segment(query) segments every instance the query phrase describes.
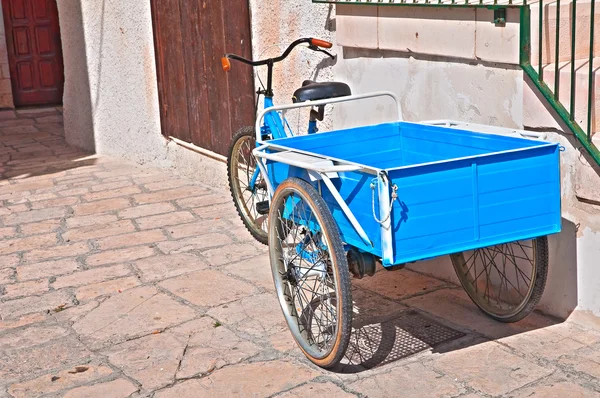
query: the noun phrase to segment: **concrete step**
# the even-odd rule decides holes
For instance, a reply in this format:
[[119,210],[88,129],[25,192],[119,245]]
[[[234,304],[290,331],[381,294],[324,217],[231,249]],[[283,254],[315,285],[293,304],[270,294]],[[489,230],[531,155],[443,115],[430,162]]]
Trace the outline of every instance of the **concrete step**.
[[[587,133],[588,78],[589,74],[589,64],[587,60],[576,60],[575,65],[575,120],[583,129]],[[596,58],[593,63],[594,67],[592,75],[593,82],[592,99],[592,134],[600,131],[600,58]],[[559,64],[559,101],[564,105],[567,110],[570,110],[571,74],[571,62],[563,62]],[[544,81],[552,91],[555,91],[555,66],[553,63],[543,67],[543,75]],[[531,126],[541,126],[544,124],[541,120],[528,120],[527,124]],[[532,115],[534,119],[536,118],[536,112],[525,112]],[[524,106],[529,106],[527,97]],[[539,117],[544,118],[541,114]],[[600,133],[596,135],[600,137]]]
[[[584,59],[589,58],[590,44],[591,0],[578,0],[576,8],[576,34],[575,49],[576,59]],[[556,34],[556,23],[557,1],[543,1],[542,58],[542,64],[547,64],[555,62]],[[559,42],[559,62],[566,62],[571,60],[571,44],[573,15],[572,11],[573,1],[561,1],[560,5]],[[531,64],[538,64],[539,34],[539,10],[540,2],[531,3]],[[595,10],[594,57],[600,57],[600,7],[597,3]]]

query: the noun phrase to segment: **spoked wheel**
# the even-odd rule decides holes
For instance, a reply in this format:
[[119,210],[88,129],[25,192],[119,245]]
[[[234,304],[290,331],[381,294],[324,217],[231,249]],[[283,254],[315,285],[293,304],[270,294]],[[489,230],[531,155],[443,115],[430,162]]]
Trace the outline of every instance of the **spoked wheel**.
[[313,363],[324,368],[334,367],[343,358],[349,342],[352,322],[352,306],[350,277],[346,257],[338,228],[325,202],[316,190],[305,181],[295,178],[289,178],[279,185],[272,200],[269,217],[269,240],[270,260],[276,291],[287,323],[296,341],[303,352]]
[[231,194],[237,211],[247,229],[255,239],[264,244],[268,243],[267,231],[268,227],[268,211],[260,211],[262,206],[268,206],[268,193],[266,184],[260,172],[252,189],[250,185],[257,167],[252,151],[256,146],[256,139],[253,127],[244,127],[236,133],[229,151],[228,162],[228,175]]
[[513,242],[455,254],[451,255],[452,262],[463,287],[474,303],[489,316],[499,321],[506,322],[515,322],[524,318],[535,308],[541,297],[545,287],[548,269],[548,244],[546,236],[530,240]]

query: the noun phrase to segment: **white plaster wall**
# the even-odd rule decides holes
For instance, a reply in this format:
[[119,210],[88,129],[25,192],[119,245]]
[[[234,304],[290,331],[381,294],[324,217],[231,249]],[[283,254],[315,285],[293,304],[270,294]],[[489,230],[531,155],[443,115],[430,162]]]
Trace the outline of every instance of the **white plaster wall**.
[[62,0],[58,2],[60,18],[65,67],[64,122],[66,139],[70,144],[101,154],[123,158],[137,163],[166,168],[176,168],[185,174],[195,177],[202,174],[202,181],[211,185],[225,187],[227,183],[225,164],[167,142],[161,134],[157,81],[150,2],[124,2],[117,0]]
[[[335,31],[335,6],[324,4],[313,4],[311,0],[250,0],[251,10],[252,46],[254,59],[262,59],[280,55],[290,43],[299,38],[306,37],[313,37],[333,42]],[[292,94],[306,80],[329,81],[333,79],[333,71],[332,66],[338,61],[331,59],[323,54],[314,52],[304,47],[297,47],[295,51],[284,61],[275,66],[273,84],[276,104],[286,104],[291,103]],[[296,111],[288,112],[287,116],[295,131],[299,127],[304,131],[307,121],[308,111],[302,113],[300,117]],[[255,71],[266,85],[266,67],[259,67]],[[328,117],[321,127],[322,130],[332,126]],[[333,48],[332,53],[339,53],[340,48]],[[255,86],[260,87],[259,79],[256,79]],[[326,114],[330,115],[331,109],[326,109]]]
[[[523,123],[523,72],[516,67],[487,67],[483,65],[466,63],[456,60],[417,59],[398,52],[345,48],[335,67],[335,79],[348,83],[355,93],[364,93],[372,91],[389,90],[397,94],[401,101],[404,119],[410,121],[438,119],[453,119],[509,127],[521,127]],[[354,106],[338,106],[335,113],[334,122],[335,128],[367,123],[386,121],[395,114],[387,99],[368,105],[358,103]]]

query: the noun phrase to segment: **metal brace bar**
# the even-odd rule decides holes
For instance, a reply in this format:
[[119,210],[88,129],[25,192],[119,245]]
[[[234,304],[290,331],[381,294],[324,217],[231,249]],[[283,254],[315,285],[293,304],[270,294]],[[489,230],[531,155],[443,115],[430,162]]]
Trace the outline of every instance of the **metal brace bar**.
[[256,138],[258,143],[263,143],[261,132],[261,122],[267,113],[307,107],[313,107],[330,104],[359,100],[377,97],[383,97],[385,96],[390,97],[395,101],[398,112],[398,121],[402,121],[402,110],[399,99],[394,93],[386,91],[380,91],[371,93],[357,95],[353,95],[314,101],[309,101],[298,103],[276,106],[264,109],[259,113],[256,122],[255,130],[256,132]]
[[365,243],[373,247],[373,244],[370,240],[362,227],[336,188],[330,178],[323,173],[319,173],[322,180],[325,184],[333,196],[344,213],[348,218],[350,222],[358,234]]

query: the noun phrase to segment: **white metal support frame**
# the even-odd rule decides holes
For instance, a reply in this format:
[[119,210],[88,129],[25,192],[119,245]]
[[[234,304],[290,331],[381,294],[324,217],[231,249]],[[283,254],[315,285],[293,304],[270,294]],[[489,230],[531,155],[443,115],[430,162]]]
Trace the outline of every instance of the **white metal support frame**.
[[421,124],[440,126],[459,129],[482,133],[501,135],[517,137],[539,140],[546,140],[548,134],[538,132],[495,126],[450,120],[443,119],[441,120],[435,120],[418,122]]

